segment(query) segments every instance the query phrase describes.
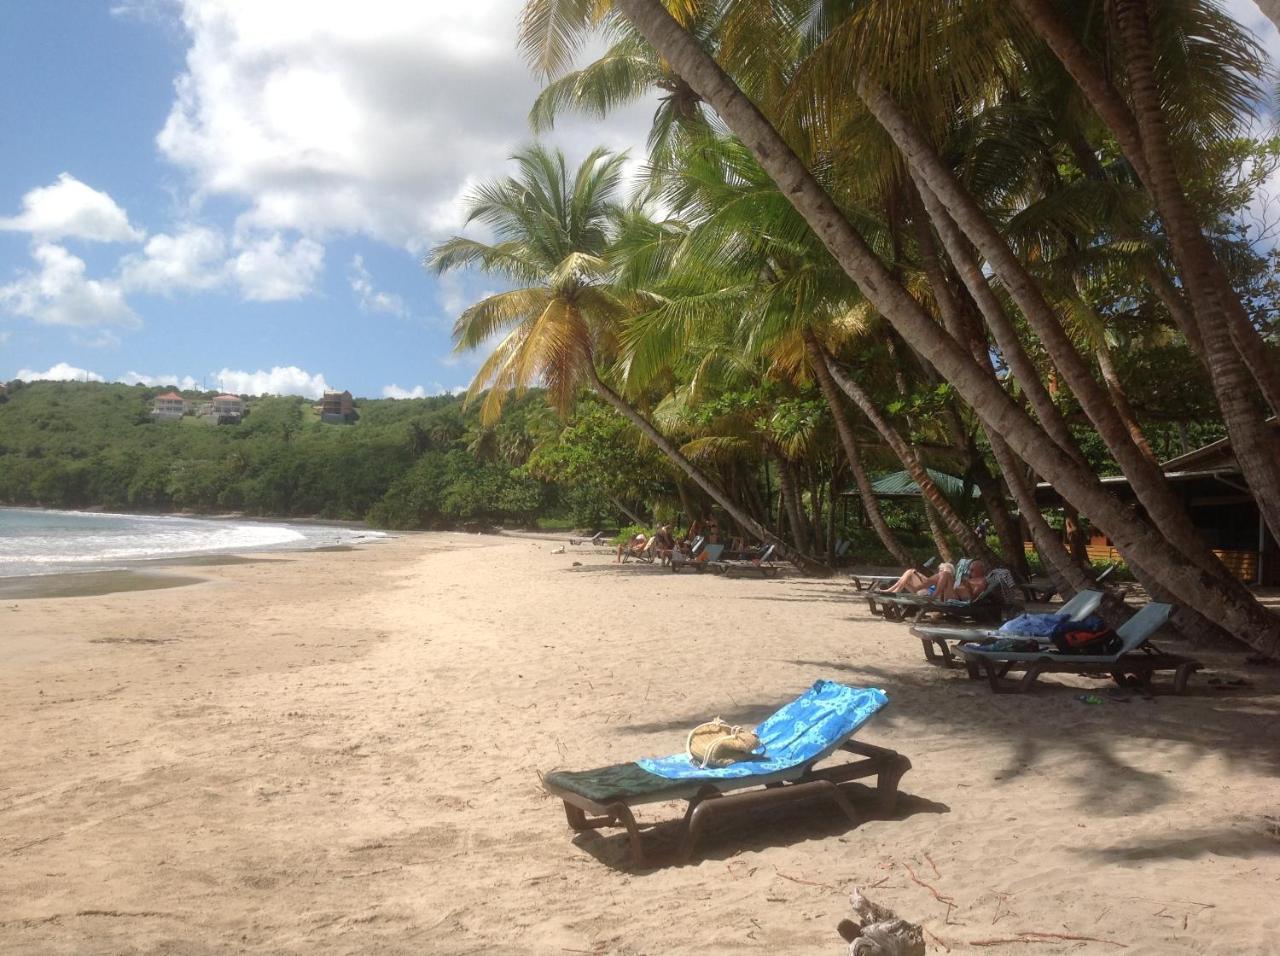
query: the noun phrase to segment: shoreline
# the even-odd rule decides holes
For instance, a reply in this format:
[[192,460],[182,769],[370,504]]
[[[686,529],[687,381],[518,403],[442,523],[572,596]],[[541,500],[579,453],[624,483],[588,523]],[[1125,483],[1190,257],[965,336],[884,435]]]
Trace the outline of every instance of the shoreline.
[[[0,599],[28,599],[97,596],[120,592],[164,589],[200,583],[204,577],[171,573],[171,569],[214,567],[271,560],[270,556],[317,552],[341,552],[396,539],[398,533],[369,528],[362,522],[325,521],[308,519],[280,519],[225,515],[216,516],[51,509],[5,505],[0,509],[44,514],[129,519],[171,519],[219,524],[261,524],[287,529],[297,527],[300,540],[238,547],[227,550],[204,550],[131,558],[107,558],[81,564],[51,562],[52,567],[12,574],[0,574]],[[319,530],[320,536],[307,539],[300,529]],[[333,537],[323,535],[324,529],[333,529]]]

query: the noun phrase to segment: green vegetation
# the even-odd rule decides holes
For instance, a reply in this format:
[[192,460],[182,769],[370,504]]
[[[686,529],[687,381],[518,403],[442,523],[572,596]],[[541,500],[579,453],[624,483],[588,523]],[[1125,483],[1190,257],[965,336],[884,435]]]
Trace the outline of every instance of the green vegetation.
[[603,507],[585,484],[570,490],[550,467],[528,468],[528,458],[539,444],[558,435],[562,427],[536,394],[513,404],[502,424],[486,429],[458,397],[360,401],[360,421],[353,425],[323,425],[304,398],[270,397],[249,400],[247,416],[240,425],[216,425],[194,417],[158,422],[151,417],[152,399],[161,389],[100,383],[13,382],[0,409],[0,503],[65,508],[97,507],[126,511],[172,511],[361,519],[390,528],[426,528],[510,523],[531,524],[544,515],[569,523],[579,516],[592,521]]

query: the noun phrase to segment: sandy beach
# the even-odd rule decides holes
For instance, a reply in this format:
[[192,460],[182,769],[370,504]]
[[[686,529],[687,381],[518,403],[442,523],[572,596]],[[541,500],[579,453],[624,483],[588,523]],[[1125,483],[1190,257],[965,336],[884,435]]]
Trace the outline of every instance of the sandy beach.
[[[552,553],[563,541],[431,533],[353,551],[261,555],[250,561],[174,569],[202,583],[164,589],[0,600],[0,951],[7,953],[826,953],[846,950],[835,930],[854,886],[928,929],[930,952],[1260,954],[1280,949],[1280,671],[1244,667],[1244,654],[1196,651],[1207,665],[1186,696],[1145,696],[1086,679],[1050,679],[1033,695],[993,697],[986,685],[929,665],[903,626],[872,618],[846,581],[732,579],[612,563],[604,548]],[[897,817],[850,824],[821,804],[725,824],[687,865],[633,870],[620,830],[573,839],[559,804],[540,791],[539,772],[583,768],[680,750],[689,727],[715,716],[752,724],[819,678],[885,688],[892,702],[859,735],[911,758]],[[643,819],[675,819],[680,807],[658,805]],[[1088,689],[1104,698],[1095,706],[1075,699]]]

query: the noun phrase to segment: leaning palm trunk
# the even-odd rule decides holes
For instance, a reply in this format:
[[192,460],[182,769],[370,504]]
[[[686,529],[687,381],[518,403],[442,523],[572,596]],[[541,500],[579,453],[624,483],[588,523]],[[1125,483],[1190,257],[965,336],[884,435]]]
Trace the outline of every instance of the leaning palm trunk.
[[[1023,466],[1002,438],[983,422],[983,428],[999,468],[1029,530],[1046,571],[1059,591],[1070,596],[1087,585],[1087,577],[1043,518]],[[949,284],[927,219],[919,218],[917,232],[925,272],[947,331],[957,342],[966,343],[975,363],[994,379],[994,370],[985,337],[978,334],[963,314]],[[994,318],[988,326],[1005,328],[1012,335],[1012,326],[977,266],[976,259],[944,209],[926,186],[916,182],[921,203],[916,214],[928,213],[937,223],[947,249],[965,261],[974,274],[960,280],[978,296],[973,300],[983,314],[991,312]],[[1029,370],[1030,383],[1042,394],[1041,421],[1047,431],[1056,423],[1060,431],[1059,446],[1079,460],[1083,458],[1066,428],[1065,422],[1014,335],[1009,351],[1017,354],[1015,360]],[[1002,500],[988,502],[988,508],[1012,561],[1014,549],[1018,550],[1016,565],[1025,570],[1022,537],[1006,526],[1011,523]],[[991,496],[991,491],[983,486],[984,501]]]
[[1118,2],[1117,14],[1126,48],[1126,66],[1135,110],[1131,113],[1048,0],[1015,0],[1019,11],[1054,52],[1116,138],[1118,144],[1150,194],[1163,221],[1202,338],[1205,360],[1236,456],[1273,534],[1280,535],[1280,467],[1270,433],[1255,402],[1255,385],[1263,387],[1273,408],[1280,400],[1271,353],[1256,332],[1203,234],[1177,176],[1156,83],[1145,2]]
[[798,553],[805,554],[809,552],[806,530],[806,524],[802,516],[802,509],[799,499],[794,469],[790,462],[776,452],[772,453],[778,468],[780,497],[784,508],[795,549]]
[[1253,352],[1241,327],[1249,325],[1243,309],[1202,232],[1177,175],[1155,75],[1145,0],[1117,0],[1117,15],[1126,48],[1127,71],[1142,150],[1147,162],[1150,190],[1168,232],[1201,332],[1218,401],[1232,439],[1232,449],[1274,536],[1280,537],[1280,466],[1273,437],[1256,404],[1256,378],[1248,374],[1238,347]]
[[995,340],[996,344],[1044,429],[1060,447],[1080,461],[1084,460],[1064,418],[1044,384],[1037,369],[1019,340],[1017,331],[988,282],[977,256],[946,208],[924,181],[920,173],[912,168],[911,173],[924,208],[937,231],[940,239],[962,282]]
[[723,490],[695,465],[642,415],[628,404],[601,379],[592,361],[588,359],[585,364],[590,383],[603,400],[626,418],[685,474],[724,509],[736,522],[759,540],[775,546],[788,554],[797,565],[808,574],[827,576],[831,571],[826,566],[788,548],[785,542],[741,509]]
[[937,552],[942,561],[954,563],[955,556],[948,540],[937,509],[932,506],[928,500],[923,500],[923,506],[927,524]]
[[1128,480],[1136,496],[1166,537],[1191,560],[1210,574],[1226,578],[1228,574],[1206,545],[1156,463],[1139,448],[1106,390],[1100,385],[1075,347],[1034,279],[975,201],[902,107],[883,89],[864,82],[858,85],[858,94],[924,183],[991,265],[1038,336]]
[[[948,282],[926,214],[936,220],[948,250],[966,261],[974,274],[960,280],[977,293],[974,303],[982,313],[992,312],[996,320],[987,324],[1005,328],[1012,334],[1012,327],[982,274],[966,242],[932,193],[919,182],[916,230],[923,266],[946,330],[957,342],[965,343],[978,366],[995,378],[987,341],[962,312]],[[1074,594],[1087,584],[1087,578],[1042,516],[1023,467],[1004,440],[983,423],[983,428],[998,466],[1032,536],[1032,540],[1053,583],[1063,594]],[[1030,370],[1030,383],[1042,394],[1041,421],[1046,430],[1057,424],[1061,437],[1057,441],[1064,451],[1081,457],[1064,421],[1015,335],[1009,352],[1016,352],[1015,362]],[[997,524],[998,533],[1013,566],[1025,571],[1026,564],[1021,533],[1016,533],[1000,495],[986,481],[980,485],[990,515]]]
[[1209,576],[1104,489],[1094,474],[1058,447],[948,335],[940,335],[936,324],[892,276],[802,162],[749,99],[656,0],[615,0],[617,6],[684,80],[710,105],[746,146],[845,271],[871,302],[962,396],[994,432],[1004,437],[1012,449],[1039,473],[1051,476],[1062,495],[1085,511],[1125,554],[1141,558],[1143,565],[1185,601],[1269,657],[1280,653],[1280,621],[1252,598],[1224,588],[1219,578]]
[[[1137,121],[1108,79],[1047,0],[1014,0],[1020,13],[1048,45],[1084,93],[1094,109],[1114,135],[1123,153],[1152,197],[1172,239],[1174,230],[1161,203],[1171,198],[1176,203],[1186,204],[1180,187],[1172,197],[1159,195],[1152,175],[1158,175],[1150,165],[1146,140],[1152,131],[1144,133]],[[1273,352],[1250,322],[1241,302],[1222,268],[1206,244],[1202,252],[1208,259],[1210,268],[1209,285],[1224,309],[1231,339],[1274,413],[1280,414],[1280,375]],[[1199,331],[1187,334],[1189,344],[1209,367],[1209,363]],[[1203,302],[1197,304],[1185,263],[1179,261],[1198,321]],[[1146,34],[1145,10],[1130,9],[1143,17],[1135,26],[1142,34]],[[1190,241],[1205,242],[1193,217],[1194,233]],[[1169,159],[1166,134],[1164,138],[1166,146],[1159,158],[1166,163]],[[1151,63],[1150,48],[1147,42],[1145,61]],[[1179,313],[1171,307],[1170,312],[1184,325]],[[1168,303],[1167,292],[1158,290],[1160,297]],[[1136,105],[1139,90],[1134,89]]]
[[1143,454],[1155,463],[1156,457],[1143,432],[1115,367],[1110,348],[1104,341],[1094,349],[1102,378],[1112,398],[1118,413],[1128,429],[1134,443]]
[[[959,516],[931,478],[918,456],[881,412],[865,391],[823,350],[823,358],[829,373],[839,387],[863,413],[898,457],[909,475],[920,489],[926,509],[931,505],[946,530],[954,534],[968,554],[994,559],[988,547]],[[944,557],[950,550],[944,533],[939,529],[933,534]],[[929,523],[933,531],[933,517]]]
[[644,525],[648,523],[624,504],[616,497],[607,493],[606,496],[613,505],[636,525]]
[[837,386],[826,365],[825,358],[812,331],[807,329],[804,334],[809,363],[830,410],[867,518],[880,541],[896,562],[906,568],[912,565],[912,559],[887,524],[860,458],[852,428],[839,394]]

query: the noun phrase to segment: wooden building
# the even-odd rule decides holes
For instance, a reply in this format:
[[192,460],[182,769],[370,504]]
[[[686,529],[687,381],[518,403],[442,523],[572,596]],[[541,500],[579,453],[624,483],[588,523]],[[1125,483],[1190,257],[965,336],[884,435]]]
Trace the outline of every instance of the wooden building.
[[[1209,546],[1240,579],[1251,584],[1280,585],[1280,549],[1266,524],[1234,454],[1228,437],[1163,462],[1161,466],[1170,485],[1184,503],[1191,519]],[[1119,560],[1120,556],[1108,539],[1095,529],[1089,539],[1088,550],[1091,559]],[[1110,477],[1101,479],[1107,487],[1123,499],[1133,501],[1134,496],[1125,477]],[[1037,489],[1037,499],[1044,508],[1060,505],[1062,500],[1048,484],[1040,484]],[[1269,423],[1273,435],[1280,446],[1280,422],[1273,418]]]

